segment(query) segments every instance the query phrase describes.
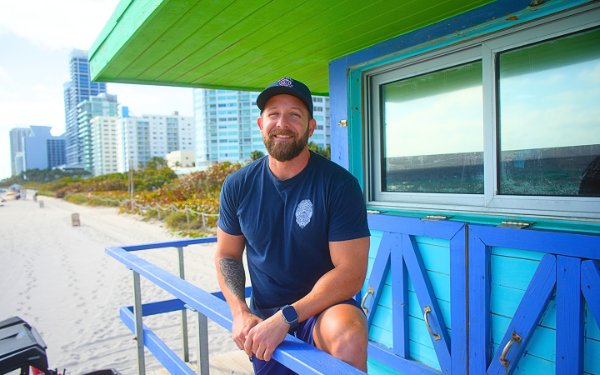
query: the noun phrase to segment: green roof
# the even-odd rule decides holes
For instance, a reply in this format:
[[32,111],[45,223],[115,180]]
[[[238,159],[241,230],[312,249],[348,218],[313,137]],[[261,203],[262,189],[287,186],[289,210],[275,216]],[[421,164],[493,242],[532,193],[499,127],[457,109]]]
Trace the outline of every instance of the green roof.
[[200,1],[178,0],[122,0],[90,50],[90,63],[93,80],[98,81],[248,90],[259,90],[283,76],[290,76],[307,83],[314,94],[328,94],[328,65],[333,60],[389,39],[435,23],[492,2],[492,0],[452,0],[424,1],[307,0],[303,1],[281,0],[208,0]]

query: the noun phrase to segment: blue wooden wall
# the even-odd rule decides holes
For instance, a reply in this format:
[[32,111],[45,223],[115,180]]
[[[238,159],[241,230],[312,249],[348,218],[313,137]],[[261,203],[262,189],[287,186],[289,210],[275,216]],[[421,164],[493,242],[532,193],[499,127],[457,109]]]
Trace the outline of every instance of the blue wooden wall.
[[[389,370],[398,372],[406,369],[408,373],[466,373],[466,323],[467,296],[465,231],[463,223],[445,222],[432,222],[411,218],[383,215],[369,215],[369,222],[372,235],[368,274],[361,293],[363,305],[370,323],[369,337],[376,345],[370,353],[370,373],[385,373]],[[426,324],[425,315],[429,318]]]
[[[600,374],[600,236],[524,229],[520,230],[443,221],[431,221],[387,215],[370,215],[369,219],[372,235],[368,274],[361,292],[361,299],[370,323],[369,337],[373,344],[369,362],[369,374],[403,373],[410,374],[485,374]],[[427,329],[423,311],[426,306],[433,308],[428,320],[433,332]],[[522,341],[509,343],[513,334],[517,334]]]

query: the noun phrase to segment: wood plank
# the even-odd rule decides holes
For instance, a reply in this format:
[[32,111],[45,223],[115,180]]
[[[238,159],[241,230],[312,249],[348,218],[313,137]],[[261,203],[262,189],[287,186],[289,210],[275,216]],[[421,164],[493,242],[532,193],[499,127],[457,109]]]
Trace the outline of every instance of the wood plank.
[[[450,303],[451,295],[451,280],[450,275],[437,273],[432,271],[427,271],[426,274],[431,283],[433,289],[437,300],[447,302],[445,303]],[[392,285],[391,274],[388,274],[384,280],[384,288],[390,288],[391,290]],[[415,287],[413,283],[409,278],[406,282],[407,283],[406,287],[408,292],[415,292]],[[391,298],[390,300],[385,303],[391,303]]]
[[469,292],[469,315],[470,319],[469,326],[469,370],[471,374],[485,374],[487,370],[487,365],[490,347],[490,341],[489,322],[490,318],[489,309],[489,275],[488,270],[489,252],[484,242],[480,239],[478,235],[469,229]]
[[506,359],[508,362],[507,368],[500,362],[501,350],[497,350],[488,368],[489,374],[503,374],[514,371],[515,365],[517,363],[529,341],[547,303],[552,295],[556,281],[556,259],[553,255],[547,254],[542,260],[525,294],[506,332],[502,341],[502,346],[507,345],[512,340],[511,336],[515,333],[521,337],[521,342],[514,342],[511,348],[506,355]]
[[469,228],[471,234],[475,237],[485,239],[486,244],[496,246],[518,249],[525,249],[538,252],[593,259],[599,259],[600,255],[598,252],[598,236],[578,234],[573,233],[529,230],[524,231],[517,229],[491,227],[479,225],[471,225]]
[[598,323],[591,312],[587,303],[585,303],[584,315],[585,319],[585,336],[587,339],[591,339],[595,340],[600,341],[600,327]]
[[443,238],[450,239],[462,228],[463,224],[449,221],[427,221],[414,218],[377,214],[368,216],[369,223],[369,227],[385,231],[410,234],[414,236],[434,236],[438,238]]
[[585,322],[586,332],[583,351],[584,351],[583,360],[584,372],[591,374],[596,374],[600,373],[600,300],[600,273],[597,263],[593,261],[587,260],[581,263],[581,290],[585,299],[586,305],[586,310]]
[[600,374],[600,340],[586,338],[584,342],[583,356],[584,358],[584,367],[583,372],[589,374]]
[[582,263],[581,282],[581,289],[589,308],[597,323],[600,325],[600,271],[594,261],[585,261]]
[[408,358],[408,295],[407,280],[408,276],[403,259],[402,247],[400,246],[392,250],[390,256],[392,280],[391,295],[391,303],[393,318],[392,324],[393,342],[393,353],[404,358]]
[[[536,326],[526,347],[526,352],[550,362],[555,363],[556,361],[556,330],[545,327],[538,326]],[[491,325],[491,343],[496,350],[493,350],[494,354],[499,348],[500,352],[504,348],[505,342],[502,341],[509,326],[512,319],[493,315],[492,314]]]
[[385,347],[391,350],[393,347],[393,336],[391,331],[377,326],[369,326],[369,340],[380,345]]
[[539,357],[525,353],[517,365],[514,372],[516,374],[554,374],[554,362],[551,362]]
[[583,300],[581,290],[581,260],[577,258],[558,256],[557,273],[556,308],[557,308],[556,359],[556,374],[566,374],[570,373],[575,374],[581,373],[583,366]]
[[390,254],[398,239],[393,233],[385,233],[381,241],[376,258],[373,264],[372,270],[369,277],[367,291],[364,295],[361,303],[366,311],[367,318],[370,324],[373,320],[374,312],[377,307],[378,302],[385,283],[384,278],[388,276],[390,265]]
[[413,358],[409,359],[403,359],[405,358],[395,356],[383,348],[376,344],[370,344],[368,349],[369,359],[369,373],[379,375],[376,368],[371,367],[370,364],[375,362],[378,364],[394,369],[393,374],[429,375],[438,375],[439,371],[432,367],[414,360]]
[[499,256],[491,254],[490,257],[490,271],[493,276],[492,281],[492,288],[496,285],[517,289],[525,291],[538,267],[539,262],[530,260]]
[[449,351],[449,339],[445,324],[437,303],[434,292],[429,280],[422,271],[424,268],[423,263],[418,253],[417,246],[412,237],[407,235],[403,235],[402,245],[405,262],[410,278],[414,284],[420,304],[423,309],[427,306],[431,308],[430,319],[430,323],[432,331],[440,335],[440,340],[431,339],[440,364],[442,373],[450,373],[451,369],[451,359]]
[[442,247],[437,245],[433,245],[427,242],[420,242],[415,240],[416,244],[424,263],[426,270],[442,274],[450,275],[450,252],[449,245]]
[[511,248],[500,246],[493,246],[490,251],[492,255],[502,256],[535,261],[540,261],[545,254],[540,252],[525,250],[523,249]]
[[451,369],[453,374],[466,374],[468,363],[468,307],[467,246],[466,229],[464,227],[454,235],[450,241],[450,288],[451,312],[450,319],[447,318],[444,309],[445,304],[440,304],[440,308],[445,320],[451,340],[451,356],[452,365]]

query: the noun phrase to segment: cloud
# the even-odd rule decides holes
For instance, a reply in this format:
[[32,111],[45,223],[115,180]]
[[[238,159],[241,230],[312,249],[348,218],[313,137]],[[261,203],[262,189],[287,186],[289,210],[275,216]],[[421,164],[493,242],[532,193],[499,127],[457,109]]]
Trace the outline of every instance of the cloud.
[[12,33],[34,44],[47,49],[77,48],[87,50],[92,44],[106,23],[116,6],[118,0],[58,0],[54,1],[36,0],[24,0],[20,1],[4,1],[0,6],[0,34]]
[[157,114],[166,115],[178,111],[181,116],[193,116],[193,89],[189,88],[127,84],[119,84],[109,83],[107,86],[107,92],[118,95],[118,102],[129,107],[130,115],[135,116],[139,116],[149,114]]

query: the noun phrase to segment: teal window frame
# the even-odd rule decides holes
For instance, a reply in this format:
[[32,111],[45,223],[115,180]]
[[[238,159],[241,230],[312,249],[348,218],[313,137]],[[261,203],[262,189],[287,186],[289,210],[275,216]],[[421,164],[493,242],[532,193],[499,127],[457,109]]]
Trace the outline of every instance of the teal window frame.
[[[350,155],[360,146],[364,163],[358,164],[355,157],[350,159],[349,169],[362,180],[369,209],[390,209],[462,212],[487,214],[566,218],[573,219],[600,219],[600,197],[536,196],[502,195],[498,193],[498,143],[499,131],[497,107],[497,55],[503,52],[595,28],[600,26],[600,7],[595,4],[584,9],[576,9],[490,32],[479,31],[467,41],[458,38],[452,42],[447,39],[413,47],[398,54],[351,69],[349,78],[350,108],[360,101],[362,111],[351,110],[350,117],[352,123],[362,123],[361,135],[354,132],[349,135]],[[381,164],[382,152],[378,143],[381,129],[379,90],[384,83],[454,66],[481,59],[483,92],[484,194],[474,194],[384,192],[381,186]]]

